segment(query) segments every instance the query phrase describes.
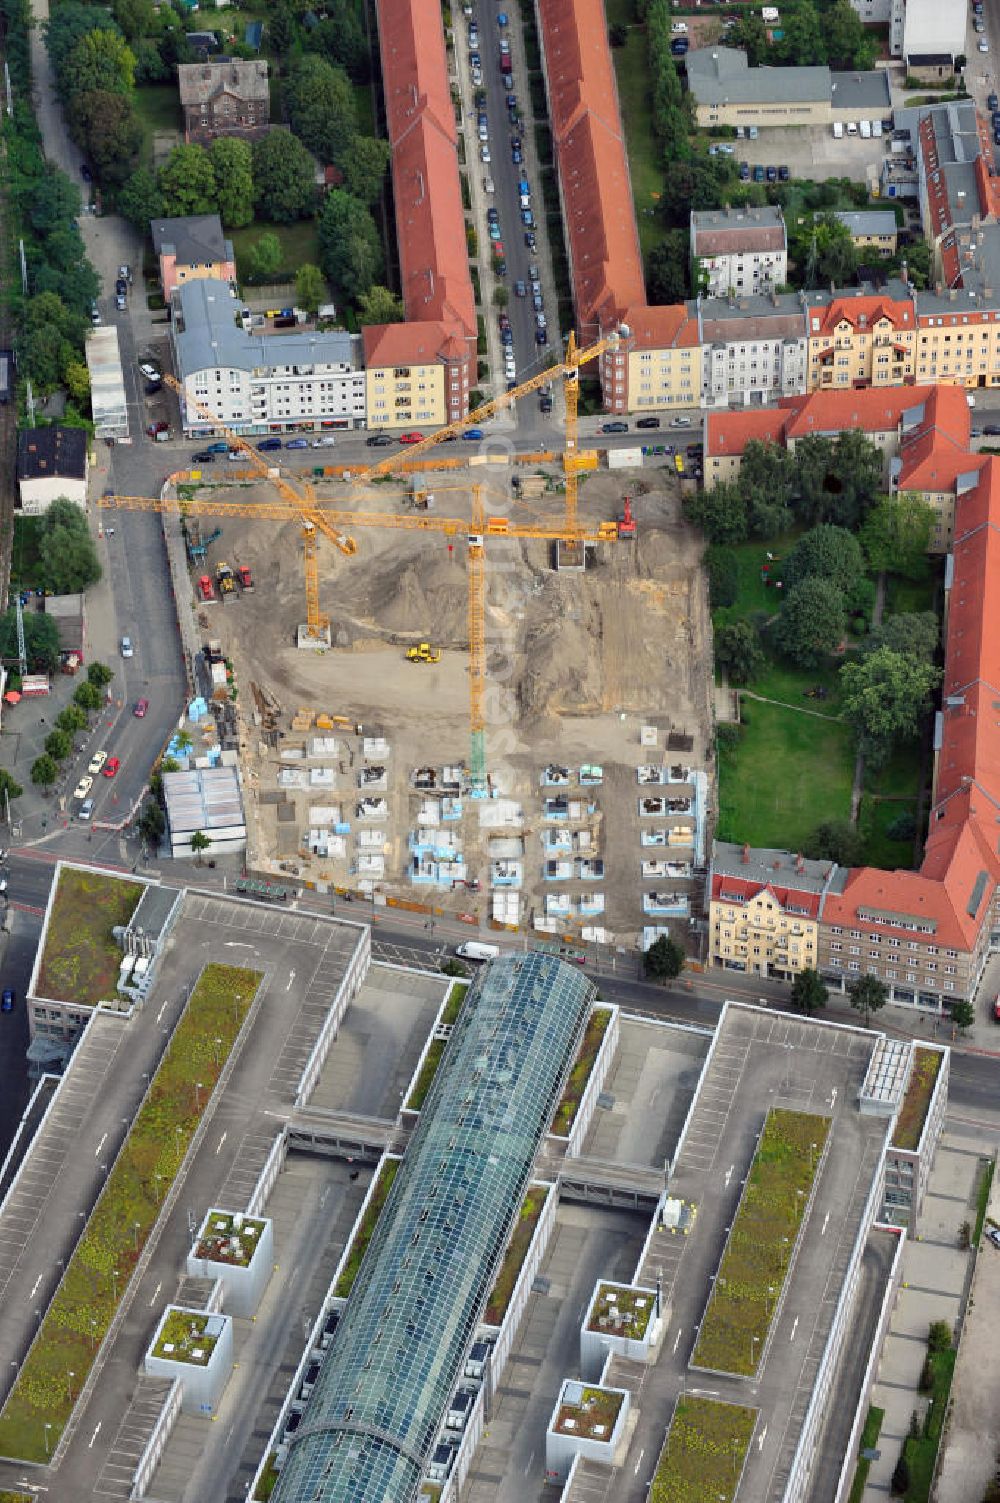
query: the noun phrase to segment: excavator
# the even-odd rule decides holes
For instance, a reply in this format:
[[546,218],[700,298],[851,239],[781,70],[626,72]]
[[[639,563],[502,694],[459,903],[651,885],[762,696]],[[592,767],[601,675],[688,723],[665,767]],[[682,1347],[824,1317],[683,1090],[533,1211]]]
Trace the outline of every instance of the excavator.
[[419,645],[408,648],[406,652],[406,658],[407,662],[435,664],[441,661],[441,650],[432,648],[430,644],[422,641]]

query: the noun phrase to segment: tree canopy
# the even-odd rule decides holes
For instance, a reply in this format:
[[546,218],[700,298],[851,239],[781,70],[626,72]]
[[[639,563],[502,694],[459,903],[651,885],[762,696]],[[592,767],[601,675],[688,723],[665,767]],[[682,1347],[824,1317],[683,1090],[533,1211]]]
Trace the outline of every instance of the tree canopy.
[[710,489],[700,490],[684,498],[683,505],[686,516],[702,530],[712,544],[734,545],[745,541],[749,530],[747,504],[738,482],[719,482]]
[[865,651],[873,651],[881,647],[887,647],[903,656],[929,662],[935,657],[939,643],[940,627],[936,613],[932,611],[914,613],[901,613],[888,616],[872,632],[863,645]]
[[291,129],[307,148],[323,163],[340,163],[346,159],[356,131],[356,112],[352,85],[345,71],[315,54],[304,54],[293,61],[285,81],[284,92]]
[[402,302],[387,288],[377,284],[370,287],[358,300],[358,322],[362,325],[392,323],[403,320],[404,312]]
[[817,971],[813,968],[806,968],[796,974],[791,988],[791,1002],[794,1009],[806,1015],[810,1015],[826,1005],[828,997],[828,989],[823,983]]
[[826,578],[806,578],[787,592],[779,617],[772,628],[775,644],[782,653],[803,667],[815,667],[836,650],[844,635],[846,620],[844,596],[837,586]]
[[381,238],[370,213],[361,203],[342,190],[334,190],[327,195],[319,219],[319,240],[322,266],[328,278],[351,300],[356,300],[378,282],[383,272],[383,258]]
[[343,176],[343,189],[370,208],[376,203],[383,189],[391,155],[390,148],[387,141],[363,135],[354,135],[348,149],[339,163]]
[[218,210],[223,226],[227,228],[240,228],[252,223],[254,211],[254,185],[252,171],[252,153],[250,143],[237,137],[219,137],[210,144],[209,157],[216,187]]
[[924,579],[928,572],[927,552],[933,533],[936,515],[933,507],[914,493],[902,493],[883,496],[869,513],[861,530],[861,542],[873,571],[892,571],[910,579]]
[[683,970],[686,957],[682,946],[669,935],[660,935],[644,953],[644,971],[647,978],[653,980],[666,980],[676,978]]
[[165,215],[180,217],[214,212],[218,204],[217,184],[209,153],[201,146],[192,142],[174,146],[159,173],[158,183]]
[[[26,611],[23,618],[26,653],[29,672],[52,673],[59,667],[60,649],[58,630],[52,617],[40,612]],[[18,658],[16,615],[16,608],[10,608],[0,619],[0,656],[8,663],[16,663]]]
[[275,223],[290,223],[308,216],[314,206],[316,195],[313,159],[301,141],[288,131],[273,130],[252,145],[255,203],[262,217]]
[[802,535],[785,558],[782,576],[786,589],[810,578],[826,578],[847,595],[864,572],[865,565],[861,548],[856,538],[844,528],[828,524],[821,524]]
[[50,505],[42,517],[39,539],[39,578],[44,587],[57,595],[85,591],[101,577],[101,570],[85,512],[74,502],[65,498],[57,498]]
[[855,728],[863,754],[877,765],[885,762],[897,742],[912,740],[919,735],[923,719],[930,706],[931,696],[941,677],[940,670],[929,662],[903,655],[887,646],[880,646],[857,661],[845,663],[840,672],[843,700],[843,714]]

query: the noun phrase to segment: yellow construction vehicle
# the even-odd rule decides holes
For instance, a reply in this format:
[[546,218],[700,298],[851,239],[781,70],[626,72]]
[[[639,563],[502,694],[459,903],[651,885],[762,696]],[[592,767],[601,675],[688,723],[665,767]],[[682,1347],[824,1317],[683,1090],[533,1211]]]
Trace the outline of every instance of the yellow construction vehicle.
[[436,664],[441,661],[441,649],[432,649],[430,643],[422,642],[417,646],[408,648],[406,652],[406,658],[408,662]]

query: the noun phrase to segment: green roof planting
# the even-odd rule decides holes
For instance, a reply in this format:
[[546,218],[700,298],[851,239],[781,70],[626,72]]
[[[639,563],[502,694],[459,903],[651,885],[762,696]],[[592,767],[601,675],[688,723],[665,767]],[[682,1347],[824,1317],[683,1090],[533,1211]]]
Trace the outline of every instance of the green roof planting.
[[595,989],[579,971],[549,956],[532,953],[491,962],[476,979],[459,1016],[310,1399],[273,1493],[274,1503],[374,1503],[408,1503],[416,1497],[423,1470],[506,1247],[525,1192],[537,1147],[548,1125],[585,1025]]

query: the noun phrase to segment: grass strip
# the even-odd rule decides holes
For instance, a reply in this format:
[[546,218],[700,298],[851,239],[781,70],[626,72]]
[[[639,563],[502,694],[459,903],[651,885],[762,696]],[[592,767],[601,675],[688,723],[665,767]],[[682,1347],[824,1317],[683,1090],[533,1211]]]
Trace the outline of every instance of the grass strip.
[[[406,1102],[406,1110],[420,1111],[428,1094],[445,1049],[447,1039],[433,1039],[429,1047],[416,1082]],[[450,990],[440,1020],[442,1026],[452,1026],[457,1019],[471,983],[467,982],[454,982]]]
[[[859,1452],[874,1448],[879,1436],[885,1411],[875,1406],[870,1406],[859,1444]],[[859,1457],[847,1503],[860,1503],[866,1487],[871,1461],[863,1457]]]
[[777,1307],[830,1125],[827,1117],[773,1107],[768,1113],[703,1320],[692,1360],[693,1366],[747,1377],[755,1372],[762,1355],[773,1312]]
[[733,1503],[758,1412],[752,1408],[686,1395],[678,1399],[649,1494],[650,1503]]
[[892,1141],[894,1147],[904,1150],[915,1151],[919,1143],[931,1098],[940,1068],[941,1054],[935,1050],[917,1047],[911,1074],[897,1120]]
[[996,1161],[994,1157],[987,1164],[981,1175],[977,1191],[977,1212],[973,1242],[974,1247],[979,1245],[985,1223],[995,1169]]
[[507,1311],[513,1291],[549,1192],[546,1187],[534,1185],[529,1188],[522,1203],[517,1223],[484,1313],[484,1322],[499,1327]]
[[348,1258],[338,1279],[334,1292],[337,1297],[346,1298],[350,1293],[356,1279],[379,1217],[400,1166],[400,1160],[384,1158],[363,1217],[353,1240]]
[[41,1463],[54,1450],[158,1215],[259,986],[260,971],[210,964],[203,970],[150,1085],[150,1089],[87,1224],[16,1381],[0,1413],[0,1455]]
[[557,1136],[568,1137],[570,1133],[612,1015],[609,1008],[594,1008],[591,1013],[576,1059],[572,1068],[562,1097],[554,1115],[550,1131]]
[[114,927],[128,924],[145,890],[145,885],[95,871],[62,868],[51,911],[37,985],[39,996],[88,1006],[113,999],[124,952],[113,935]]
[[929,1404],[920,1434],[916,1437],[908,1436],[904,1443],[903,1451],[909,1467],[910,1481],[905,1495],[906,1503],[927,1503],[933,1479],[938,1451],[947,1410],[957,1353],[953,1346],[943,1351],[929,1354],[928,1361],[932,1376],[932,1385]]

